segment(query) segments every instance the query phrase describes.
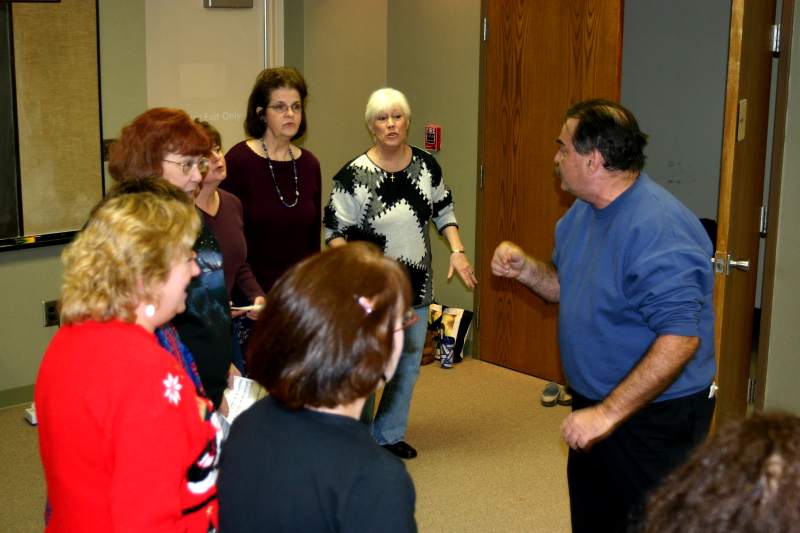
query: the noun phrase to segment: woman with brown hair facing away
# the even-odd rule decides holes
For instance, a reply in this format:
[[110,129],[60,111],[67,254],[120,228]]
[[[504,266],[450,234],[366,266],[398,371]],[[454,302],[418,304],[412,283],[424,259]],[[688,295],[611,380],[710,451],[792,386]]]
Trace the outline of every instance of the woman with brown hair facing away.
[[266,307],[254,330],[248,352],[250,375],[270,393],[237,418],[232,427],[221,464],[219,492],[222,531],[253,532],[361,531],[414,532],[414,487],[402,461],[379,447],[358,419],[368,396],[394,376],[403,343],[404,317],[410,303],[410,288],[404,271],[394,260],[384,257],[372,244],[355,243],[314,255],[289,270],[268,294]]
[[209,401],[198,396],[182,365],[157,344],[154,330],[184,310],[188,281],[199,273],[192,249],[201,223],[193,206],[181,199],[142,193],[120,195],[101,202],[75,240],[62,253],[64,272],[60,298],[61,326],[44,355],[35,388],[40,450],[47,486],[49,507],[47,531],[214,531],[217,523],[216,490],[217,435],[218,427]]
[[319,160],[306,148],[292,143],[304,135],[307,125],[305,102],[308,93],[306,82],[297,70],[289,66],[265,69],[257,77],[248,100],[244,128],[249,138],[233,146],[225,156],[228,177],[220,186],[237,196],[242,202],[249,263],[261,287],[268,292],[277,279],[291,266],[308,256],[320,250],[321,177]]
[[[167,108],[152,108],[141,114],[122,130],[120,136],[110,149],[109,170],[113,178],[118,182],[155,176],[163,178],[193,198],[208,169],[208,156],[213,145],[202,128],[182,110]],[[203,223],[194,247],[201,272],[190,284],[187,290],[186,310],[173,319],[172,323],[194,359],[206,395],[218,409],[222,403],[232,361],[231,319],[223,269],[223,260],[218,243],[209,227]],[[226,414],[224,404],[221,411]]]
[[756,413],[748,419],[732,422],[722,428],[692,455],[685,465],[673,472],[651,496],[646,508],[644,523],[639,531],[646,533],[733,533],[737,532],[758,533],[762,532],[779,533],[800,531],[800,418],[790,414],[774,413],[770,414]]

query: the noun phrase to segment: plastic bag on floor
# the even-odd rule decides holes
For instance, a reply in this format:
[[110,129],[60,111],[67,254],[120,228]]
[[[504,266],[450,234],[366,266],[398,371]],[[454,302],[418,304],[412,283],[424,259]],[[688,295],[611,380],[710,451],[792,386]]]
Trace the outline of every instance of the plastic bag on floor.
[[462,361],[465,341],[469,331],[473,312],[460,308],[443,306],[439,304],[430,304],[428,318],[428,334],[426,338],[426,344],[423,350],[423,364],[428,364],[438,359],[442,368],[452,368],[453,364]]
[[[442,325],[442,333],[440,346],[442,350],[442,366],[446,368],[446,364],[457,363],[463,361],[463,352],[465,343],[471,324],[473,314],[472,311],[454,307],[445,307],[443,310]],[[447,357],[447,362],[445,359],[445,352]]]
[[425,365],[433,363],[437,359],[438,349],[438,339],[440,334],[442,319],[442,306],[434,303],[429,305],[428,314],[428,324],[422,356],[421,365]]

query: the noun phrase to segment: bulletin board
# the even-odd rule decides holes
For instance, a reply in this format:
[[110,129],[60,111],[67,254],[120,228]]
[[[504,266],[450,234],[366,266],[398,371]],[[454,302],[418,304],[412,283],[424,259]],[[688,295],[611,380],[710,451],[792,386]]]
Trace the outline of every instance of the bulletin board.
[[[3,213],[15,215],[16,221],[6,215],[0,221],[0,250],[68,241],[83,225],[91,209],[103,195],[97,16],[97,0],[63,0],[57,3],[0,3],[4,35],[0,90],[5,115],[0,116],[0,131],[3,135],[0,148],[0,209]],[[9,165],[5,159],[13,155],[17,160]],[[13,118],[8,111],[15,111]]]

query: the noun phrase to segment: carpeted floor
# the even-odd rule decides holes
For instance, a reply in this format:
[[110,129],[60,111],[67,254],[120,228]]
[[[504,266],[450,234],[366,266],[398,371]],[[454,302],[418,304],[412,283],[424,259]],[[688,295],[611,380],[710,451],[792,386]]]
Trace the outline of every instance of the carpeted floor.
[[[544,381],[472,359],[468,359],[451,370],[443,370],[434,364],[424,367],[415,392],[407,440],[419,450],[419,458],[406,462],[417,489],[417,520],[420,531],[426,533],[559,532],[569,532],[569,507],[565,475],[567,449],[559,437],[559,425],[568,412],[566,407],[543,408],[538,402]],[[23,420],[24,405],[0,410],[0,494],[4,503],[0,511],[0,532],[26,533],[42,530],[42,512],[45,495],[35,430]]]
[[38,453],[37,431],[24,420],[24,410],[28,405],[0,409],[0,499],[4,502],[0,510],[0,532],[17,533],[39,532],[43,531],[43,517],[45,497],[45,489],[42,470]]
[[567,447],[560,438],[559,427],[569,408],[559,406],[548,408],[540,406],[539,397],[545,381],[472,359],[467,359],[450,370],[443,370],[434,364],[423,367],[415,392],[407,439],[419,452],[419,457],[406,463],[417,488],[417,518],[419,530],[426,533],[465,532],[539,532],[558,533],[570,531],[566,471]]

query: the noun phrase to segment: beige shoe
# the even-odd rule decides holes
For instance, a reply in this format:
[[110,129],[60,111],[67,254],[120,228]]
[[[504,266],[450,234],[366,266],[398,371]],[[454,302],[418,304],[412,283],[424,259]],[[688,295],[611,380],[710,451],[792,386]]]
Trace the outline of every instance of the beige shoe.
[[547,407],[551,407],[556,405],[561,389],[558,384],[553,382],[549,382],[544,388],[541,394],[540,400],[542,405]]
[[557,404],[564,406],[568,406],[572,404],[572,394],[568,391],[566,387],[561,387],[557,399]]

